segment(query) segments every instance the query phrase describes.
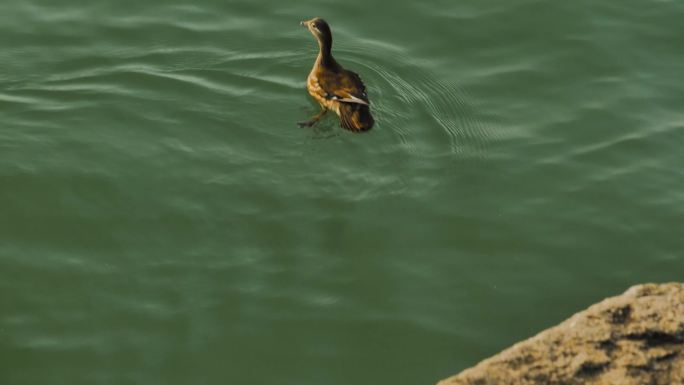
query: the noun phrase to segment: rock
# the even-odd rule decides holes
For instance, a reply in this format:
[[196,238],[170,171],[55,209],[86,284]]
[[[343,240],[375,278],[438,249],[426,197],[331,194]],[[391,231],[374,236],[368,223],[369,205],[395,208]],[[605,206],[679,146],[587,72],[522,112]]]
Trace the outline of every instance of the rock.
[[684,384],[684,284],[678,283],[646,284],[632,287],[620,296],[609,298],[578,313],[559,325],[546,330],[531,338],[519,343],[457,375],[441,381],[438,385],[524,385],[531,384],[565,385],[586,384],[657,385]]

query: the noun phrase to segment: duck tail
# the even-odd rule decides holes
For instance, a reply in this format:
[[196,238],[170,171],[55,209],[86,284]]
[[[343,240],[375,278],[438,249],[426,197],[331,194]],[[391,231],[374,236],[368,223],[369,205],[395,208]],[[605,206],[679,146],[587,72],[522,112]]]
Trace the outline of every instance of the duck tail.
[[374,120],[372,116],[368,105],[357,103],[343,103],[339,103],[339,114],[341,127],[351,131],[357,132],[370,130],[374,124]]

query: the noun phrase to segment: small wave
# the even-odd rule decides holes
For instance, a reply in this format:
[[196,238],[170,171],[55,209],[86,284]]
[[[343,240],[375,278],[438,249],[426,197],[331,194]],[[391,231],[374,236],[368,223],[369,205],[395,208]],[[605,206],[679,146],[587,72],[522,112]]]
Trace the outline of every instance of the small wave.
[[[454,84],[439,80],[434,74],[411,63],[411,59],[399,47],[372,41],[363,41],[363,44],[343,44],[336,48],[341,61],[351,63],[350,68],[364,67],[356,70],[363,76],[369,77],[372,82],[367,82],[371,94],[376,93],[377,97],[370,96],[374,102],[374,110],[382,122],[386,121],[402,143],[411,151],[416,151],[417,145],[410,140],[411,136],[420,135],[410,129],[412,121],[421,110],[448,139],[448,150],[452,153],[483,158],[487,156],[488,143],[494,139],[494,132],[479,117],[471,96]],[[373,84],[376,80],[381,84]]]

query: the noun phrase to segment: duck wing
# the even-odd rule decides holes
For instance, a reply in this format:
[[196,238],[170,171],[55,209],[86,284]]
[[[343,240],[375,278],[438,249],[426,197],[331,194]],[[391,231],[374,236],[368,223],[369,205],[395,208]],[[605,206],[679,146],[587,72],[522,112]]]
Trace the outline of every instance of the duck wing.
[[351,71],[343,70],[339,72],[326,74],[318,77],[318,84],[325,93],[325,98],[328,99],[346,103],[355,103],[365,105],[370,104],[366,91],[366,87],[358,75]]

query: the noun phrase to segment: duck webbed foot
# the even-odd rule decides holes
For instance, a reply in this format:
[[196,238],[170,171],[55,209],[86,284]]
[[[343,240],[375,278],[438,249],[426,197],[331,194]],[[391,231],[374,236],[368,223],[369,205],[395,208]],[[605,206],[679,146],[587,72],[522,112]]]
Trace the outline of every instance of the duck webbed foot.
[[311,119],[309,120],[297,122],[297,124],[300,128],[307,127],[311,127],[320,119]]
[[319,113],[312,118],[308,120],[299,122],[297,123],[299,127],[311,127],[316,123],[324,116],[327,111],[326,109],[322,109]]

